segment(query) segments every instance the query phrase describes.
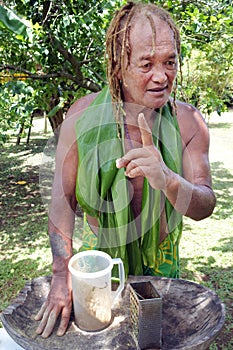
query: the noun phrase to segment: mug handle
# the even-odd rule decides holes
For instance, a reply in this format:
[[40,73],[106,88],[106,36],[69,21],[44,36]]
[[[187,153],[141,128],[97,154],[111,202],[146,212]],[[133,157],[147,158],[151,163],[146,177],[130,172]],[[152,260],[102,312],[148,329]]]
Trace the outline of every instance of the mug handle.
[[117,289],[116,291],[112,291],[112,303],[114,302],[123,290],[124,289],[125,277],[124,266],[122,260],[119,258],[116,258],[112,259],[112,261],[114,265],[117,264],[118,266],[118,272],[119,276],[120,284]]

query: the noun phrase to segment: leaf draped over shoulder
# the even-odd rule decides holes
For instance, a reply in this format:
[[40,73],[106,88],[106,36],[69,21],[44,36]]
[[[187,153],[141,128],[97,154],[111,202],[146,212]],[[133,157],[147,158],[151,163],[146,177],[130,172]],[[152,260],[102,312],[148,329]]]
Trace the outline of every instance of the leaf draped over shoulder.
[[[142,200],[142,208],[140,216],[141,232],[137,231],[135,220],[130,203],[128,180],[124,173],[124,169],[116,169],[116,160],[124,155],[124,128],[121,124],[120,131],[115,119],[111,98],[108,87],[106,86],[87,109],[83,113],[76,123],[76,130],[79,162],[76,186],[76,196],[80,205],[87,214],[98,219],[98,241],[97,248],[110,254],[112,258],[120,257],[124,263],[126,274],[143,275],[143,265],[152,268],[156,267],[156,263],[159,243],[161,204],[161,192],[152,188],[145,177],[144,182]],[[182,170],[182,151],[180,134],[176,117],[171,114],[171,106],[167,103],[156,116],[152,132],[154,143],[160,152],[167,166],[175,172],[181,174]],[[181,215],[174,209],[169,201],[165,198],[165,209],[169,232],[175,243],[179,238],[182,227]]]

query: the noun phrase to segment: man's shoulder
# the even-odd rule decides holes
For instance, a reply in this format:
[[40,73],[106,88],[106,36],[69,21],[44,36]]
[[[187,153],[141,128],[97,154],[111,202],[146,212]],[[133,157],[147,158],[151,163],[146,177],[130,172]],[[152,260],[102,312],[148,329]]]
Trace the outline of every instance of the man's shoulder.
[[188,117],[192,116],[196,113],[200,114],[200,113],[197,108],[196,108],[192,105],[188,103],[178,100],[176,100],[177,111],[177,115],[180,116],[184,116]]
[[80,116],[85,109],[90,105],[97,96],[100,93],[98,92],[96,93],[94,93],[88,94],[75,101],[70,107],[67,113],[66,118],[73,117],[76,119]]
[[62,124],[61,129],[60,135],[70,135],[70,139],[72,140],[76,139],[75,131],[75,126],[77,121],[84,111],[92,102],[98,94],[99,93],[91,93],[79,99],[73,103],[70,107]]
[[178,123],[179,121],[184,123],[187,122],[192,124],[201,123],[201,124],[204,123],[205,125],[205,121],[201,113],[197,108],[190,104],[182,101],[177,100],[176,103],[177,108],[176,108]]
[[203,117],[200,111],[192,105],[181,101],[176,101],[177,111],[177,118],[182,138],[185,144],[188,144],[191,139],[193,139],[194,136],[198,134],[203,136],[203,138],[207,137],[208,133],[208,128],[204,118]]

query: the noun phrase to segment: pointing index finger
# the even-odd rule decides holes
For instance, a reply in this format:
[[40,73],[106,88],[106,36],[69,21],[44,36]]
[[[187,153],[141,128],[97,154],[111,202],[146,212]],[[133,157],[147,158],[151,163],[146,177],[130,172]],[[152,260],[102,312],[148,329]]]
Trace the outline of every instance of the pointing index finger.
[[143,113],[139,113],[138,118],[138,123],[141,134],[143,147],[144,146],[149,146],[153,145],[153,139],[151,129],[150,129],[146,120]]

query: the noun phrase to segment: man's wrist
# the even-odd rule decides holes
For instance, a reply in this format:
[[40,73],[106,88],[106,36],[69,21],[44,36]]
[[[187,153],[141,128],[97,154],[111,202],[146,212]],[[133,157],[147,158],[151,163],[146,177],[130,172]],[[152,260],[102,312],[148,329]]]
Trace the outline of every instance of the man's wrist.
[[184,179],[178,174],[174,172],[170,169],[168,169],[168,173],[166,175],[166,187],[164,191],[163,191],[165,195],[173,205],[174,207],[178,198],[179,192],[181,195],[180,190],[182,193],[182,189],[184,185]]
[[64,277],[68,275],[66,274],[69,274],[68,264],[71,257],[71,255],[69,258],[61,257],[53,257],[53,274],[57,276],[62,276]]

